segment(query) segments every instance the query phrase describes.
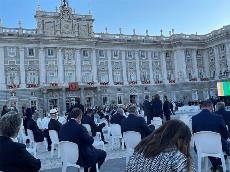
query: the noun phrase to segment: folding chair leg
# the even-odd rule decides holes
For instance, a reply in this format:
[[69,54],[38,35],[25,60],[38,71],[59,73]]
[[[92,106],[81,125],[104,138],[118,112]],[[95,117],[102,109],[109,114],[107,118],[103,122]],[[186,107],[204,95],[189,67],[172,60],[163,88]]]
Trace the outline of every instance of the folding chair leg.
[[225,160],[223,155],[221,158],[221,159],[223,170],[225,172],[226,172],[226,165]]
[[99,172],[98,163],[96,163],[96,171]]
[[62,168],[62,172],[66,172],[67,171],[67,167],[65,163],[63,163]]
[[80,167],[79,171],[82,172],[84,172],[84,168],[82,167]]
[[54,153],[54,145],[52,143],[51,148],[51,156],[53,159]]
[[208,157],[205,157],[205,171],[208,171],[208,166],[209,160],[208,162]]
[[124,140],[125,139],[121,138],[122,146],[122,150],[124,150]]
[[201,172],[201,159],[202,161],[201,157],[198,156],[198,172]]
[[114,138],[112,136],[112,151],[114,148]]

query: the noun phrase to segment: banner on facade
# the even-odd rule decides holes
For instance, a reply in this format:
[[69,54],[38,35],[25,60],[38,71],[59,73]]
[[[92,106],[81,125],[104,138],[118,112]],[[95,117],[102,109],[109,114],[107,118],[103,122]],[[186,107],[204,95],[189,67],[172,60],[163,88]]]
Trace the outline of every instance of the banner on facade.
[[78,82],[71,82],[73,83],[69,83],[69,90],[72,91],[76,91],[80,89],[79,84],[78,86]]

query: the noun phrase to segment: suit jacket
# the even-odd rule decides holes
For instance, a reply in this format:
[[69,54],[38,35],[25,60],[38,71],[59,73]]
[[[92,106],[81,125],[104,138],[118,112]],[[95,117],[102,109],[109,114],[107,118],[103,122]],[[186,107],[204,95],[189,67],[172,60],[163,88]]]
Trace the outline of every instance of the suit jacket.
[[94,116],[92,114],[91,118],[89,115],[83,115],[82,123],[85,124],[89,124],[91,128],[92,136],[96,136],[97,128],[97,126],[94,120]]
[[51,118],[48,124],[48,130],[53,130],[57,131],[58,134],[62,125],[59,121]]
[[163,104],[163,109],[165,117],[166,116],[170,116],[171,114],[171,108],[170,103],[167,99]]
[[60,135],[60,141],[67,141],[72,142],[78,144],[79,150],[79,158],[77,164],[84,167],[89,167],[96,164],[96,161],[97,157],[95,153],[95,149],[92,145],[94,141],[93,137],[90,136],[85,127],[79,124],[74,120],[72,119],[71,118],[68,122],[61,127],[59,135]]
[[230,131],[230,112],[225,110],[225,109],[217,111],[214,113],[221,115],[223,118],[225,122],[225,123],[228,127],[228,131]]
[[125,116],[120,114],[121,113],[118,113],[114,114],[111,118],[110,123],[113,124],[117,124],[121,125],[122,120],[126,119],[126,117]]
[[133,131],[140,132],[141,136],[141,138],[143,138],[149,135],[152,131],[148,126],[143,117],[139,117],[134,115],[135,114],[129,114],[129,116],[125,119],[122,121],[121,126],[122,133],[128,131]]
[[152,116],[152,112],[151,103],[147,100],[146,99],[143,103],[143,108],[145,117],[146,116]]
[[162,101],[160,100],[153,100],[152,103],[152,109],[153,117],[159,117],[163,118],[163,111],[162,106],[163,108],[162,103]]
[[26,150],[26,146],[23,144],[18,143],[14,142],[9,138],[8,137],[0,136],[0,171],[9,172],[36,172],[41,168],[41,164],[40,160],[35,158]]
[[192,127],[193,133],[194,133],[202,131],[210,131],[219,133],[221,135],[222,139],[227,140],[229,136],[229,134],[224,121],[223,118],[218,115],[215,114],[208,111],[209,110],[204,109],[198,114],[192,117]]
[[34,119],[29,119],[29,121],[27,123],[27,128],[31,130],[32,130],[33,134],[34,134],[34,138],[35,142],[42,142],[44,139],[44,135],[42,131],[43,130],[40,130],[36,122],[37,121],[32,120]]

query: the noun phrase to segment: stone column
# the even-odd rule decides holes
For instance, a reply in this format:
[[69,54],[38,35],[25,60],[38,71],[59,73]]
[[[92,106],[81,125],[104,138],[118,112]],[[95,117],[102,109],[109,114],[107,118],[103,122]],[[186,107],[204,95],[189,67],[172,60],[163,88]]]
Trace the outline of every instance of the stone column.
[[124,85],[128,84],[127,77],[127,70],[126,63],[125,50],[122,50],[122,66],[123,70],[122,68],[123,75],[123,79]]
[[85,106],[85,98],[84,91],[84,87],[81,87],[80,92],[80,98],[81,104]]
[[[62,100],[63,102],[62,101],[63,105],[62,111],[66,111],[66,91],[64,87],[62,90],[63,95],[61,96],[63,96]],[[63,113],[63,115],[64,115],[64,114]]]
[[81,68],[81,56],[80,51],[78,48],[75,52],[75,58],[76,66],[75,64],[76,68],[76,80],[78,83],[78,84],[82,83]]
[[43,48],[39,48],[39,53],[38,51],[39,57],[39,71],[40,77],[39,75],[40,81],[40,86],[44,86],[45,83],[46,85],[46,72],[45,61],[45,57],[44,50]]
[[214,48],[215,62],[215,79],[218,80],[219,78],[220,69],[219,60],[219,55],[218,48],[216,45]]
[[182,81],[187,81],[188,79],[186,73],[186,66],[185,57],[184,50],[182,49],[176,49],[174,52],[174,60],[175,72],[175,76],[176,82],[180,81],[184,82]]
[[0,71],[1,75],[0,80],[0,89],[5,89],[6,87],[6,82],[4,81],[6,81],[5,77],[6,77],[5,73],[4,60],[4,47],[0,47],[0,60],[1,58],[0,63]]
[[141,84],[140,73],[140,68],[139,55],[139,51],[135,51],[136,67],[136,71],[137,79],[137,84]]
[[204,68],[205,76],[203,77],[209,78],[210,77],[209,66],[209,62],[208,51],[207,48],[204,52],[204,59],[203,60],[204,64]]
[[96,51],[94,48],[92,51],[92,68],[93,76],[93,80],[96,84],[98,82],[97,75],[97,62],[96,55]]
[[60,49],[59,48],[57,54],[58,68],[58,81],[59,83],[57,84],[63,85],[64,81],[64,70],[63,61],[62,50]]
[[111,55],[111,50],[109,50],[111,49],[107,50],[108,61],[108,65],[109,77],[109,83],[110,85],[114,85],[113,79],[112,66],[111,58],[112,54]]
[[192,64],[193,72],[192,76],[198,79],[198,70],[197,61],[196,54],[196,50],[194,50],[196,49],[192,50]]
[[154,78],[153,74],[152,61],[151,52],[149,52],[148,57],[149,64],[149,68],[150,74],[149,72],[150,76],[150,83],[153,84],[154,84]]
[[25,67],[24,64],[25,66],[24,62],[24,58],[25,54],[24,51],[24,47],[20,47],[19,49],[20,53],[19,51],[20,57],[20,88],[26,88],[25,77]]
[[226,44],[226,56],[228,68],[229,73],[230,71],[230,43],[226,43],[225,46]]
[[162,53],[161,51],[161,58],[162,72],[162,80],[164,84],[167,84],[168,83],[167,76],[166,60],[166,55],[164,50]]

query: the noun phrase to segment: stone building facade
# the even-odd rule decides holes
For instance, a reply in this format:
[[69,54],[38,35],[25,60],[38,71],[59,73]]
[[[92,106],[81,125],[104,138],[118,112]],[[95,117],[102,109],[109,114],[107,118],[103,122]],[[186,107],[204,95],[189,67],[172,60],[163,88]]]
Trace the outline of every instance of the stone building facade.
[[69,5],[64,1],[57,12],[46,12],[38,9],[35,16],[37,23],[36,29],[24,29],[19,22],[19,28],[6,28],[0,23],[0,105],[13,103],[14,101],[19,109],[23,103],[38,107],[36,109],[47,111],[55,106],[59,107],[61,111],[65,111],[70,105],[76,101],[76,97],[80,97],[83,104],[87,106],[100,105],[104,105],[112,103],[119,104],[124,104],[133,101],[141,103],[146,94],[153,95],[157,93],[161,95],[167,94],[172,100],[177,101],[201,100],[217,95],[216,82],[220,80],[225,80],[229,79],[230,63],[230,25],[205,35],[194,35],[176,34],[173,32],[167,37],[163,35],[162,30],[160,36],[150,36],[146,30],[146,35],[137,35],[134,30],[132,35],[127,35],[123,34],[121,28],[119,34],[110,34],[106,31],[103,33],[94,33],[93,28],[93,24],[94,20],[92,15],[83,15],[75,14]]

